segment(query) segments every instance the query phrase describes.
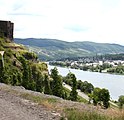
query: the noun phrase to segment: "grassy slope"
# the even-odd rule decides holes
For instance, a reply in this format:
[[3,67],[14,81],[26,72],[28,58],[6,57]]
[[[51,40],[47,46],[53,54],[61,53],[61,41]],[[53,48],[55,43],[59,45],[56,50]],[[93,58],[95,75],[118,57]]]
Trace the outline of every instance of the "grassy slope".
[[88,55],[95,55],[96,53],[99,54],[116,53],[124,53],[124,46],[119,45],[115,44],[100,43],[88,42],[87,41],[83,42],[67,42],[54,39],[41,39],[29,38],[27,39],[15,39],[15,42],[20,43],[26,45],[32,50],[38,53],[41,58],[45,60],[53,60],[62,58],[73,57],[80,57]]
[[106,110],[104,109],[102,109],[98,106],[96,107],[89,104],[87,104],[75,102],[64,100],[60,98],[54,96],[46,95],[43,94],[38,92],[34,92],[32,91],[26,90],[21,87],[20,88],[15,86],[15,87],[10,86],[6,85],[0,85],[0,88],[5,94],[9,94],[13,96],[14,97],[18,97],[22,98],[26,100],[29,100],[35,103],[38,103],[38,106],[42,105],[48,109],[52,111],[56,111],[56,112],[61,114],[61,120],[65,120],[65,118],[68,118],[68,120],[123,120],[124,118],[124,110],[120,111],[116,108],[110,108]]

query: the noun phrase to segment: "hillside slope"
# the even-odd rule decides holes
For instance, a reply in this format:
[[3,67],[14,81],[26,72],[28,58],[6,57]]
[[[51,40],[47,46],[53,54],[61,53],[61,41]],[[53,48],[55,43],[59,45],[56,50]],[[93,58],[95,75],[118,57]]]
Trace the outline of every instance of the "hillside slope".
[[[0,38],[0,51],[4,51],[3,60],[1,54],[0,56],[0,82],[8,84],[16,85],[20,85],[26,88],[27,89],[43,91],[42,90],[41,88],[44,86],[41,84],[39,89],[39,80],[38,82],[39,78],[41,83],[44,80],[44,74],[48,74],[48,69],[47,64],[43,62],[39,62],[37,59],[37,55],[36,54],[32,52],[28,52],[28,51],[24,46],[13,43],[15,42],[8,41],[8,42],[4,39],[6,38]],[[36,78],[37,76],[37,80]]]
[[[3,84],[0,83],[0,120],[60,120],[60,114],[56,113],[56,112],[51,110],[44,105],[42,104],[44,103],[43,101],[41,105],[37,105],[39,104],[32,101],[34,100],[30,100],[24,98],[24,95],[32,95],[32,99],[33,99],[33,91],[27,91],[22,87],[16,86],[14,87]],[[34,92],[35,96],[37,94],[39,94]],[[44,96],[45,98],[45,95]]]
[[102,109],[99,107],[98,106],[96,107],[89,104],[80,103],[78,102],[74,102],[66,100],[64,100],[58,97],[47,95],[41,93],[28,90],[27,90],[20,86],[12,86],[1,83],[0,84],[0,116],[1,120],[46,120],[85,120],[83,119],[92,120],[90,119],[95,120],[123,120],[123,111],[121,112],[117,109]]
[[101,54],[111,54],[120,53],[124,53],[124,46],[119,45],[117,44],[99,43],[90,42],[86,41],[82,42],[67,42],[59,40],[53,39],[39,39],[31,38],[23,39],[15,38],[15,42],[18,43],[20,43],[26,45],[29,49],[30,50],[35,52],[39,55],[40,59],[45,60],[53,60],[65,58],[78,57],[88,56],[92,55]]

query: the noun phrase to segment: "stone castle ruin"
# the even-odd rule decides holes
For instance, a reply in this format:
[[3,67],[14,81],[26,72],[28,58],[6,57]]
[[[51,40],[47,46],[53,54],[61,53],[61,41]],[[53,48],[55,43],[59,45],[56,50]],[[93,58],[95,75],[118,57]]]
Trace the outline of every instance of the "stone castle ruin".
[[13,23],[10,21],[4,21],[0,20],[0,37],[4,37],[12,41],[13,41],[13,35],[14,23]]
[[[13,41],[13,33],[14,23],[13,23],[10,21],[6,21],[0,20],[0,37],[5,38],[6,41],[10,40],[8,41]],[[3,57],[4,51],[1,51],[0,49],[0,73],[1,71],[4,66],[4,61]]]

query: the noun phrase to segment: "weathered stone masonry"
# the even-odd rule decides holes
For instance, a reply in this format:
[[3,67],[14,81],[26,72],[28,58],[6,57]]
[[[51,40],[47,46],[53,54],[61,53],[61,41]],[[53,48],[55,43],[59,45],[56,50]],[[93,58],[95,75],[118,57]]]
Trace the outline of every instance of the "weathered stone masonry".
[[10,21],[4,21],[0,20],[0,32],[1,38],[2,36],[11,40],[12,42],[13,38],[13,33],[14,23],[13,23]]

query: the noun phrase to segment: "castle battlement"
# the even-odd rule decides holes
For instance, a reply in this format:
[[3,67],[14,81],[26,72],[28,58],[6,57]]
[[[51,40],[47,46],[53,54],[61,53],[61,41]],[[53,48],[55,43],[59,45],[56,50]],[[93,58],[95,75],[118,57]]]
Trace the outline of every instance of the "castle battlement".
[[12,42],[13,40],[13,33],[14,27],[14,23],[13,23],[10,21],[6,21],[0,20],[0,36],[2,36],[11,40]]

